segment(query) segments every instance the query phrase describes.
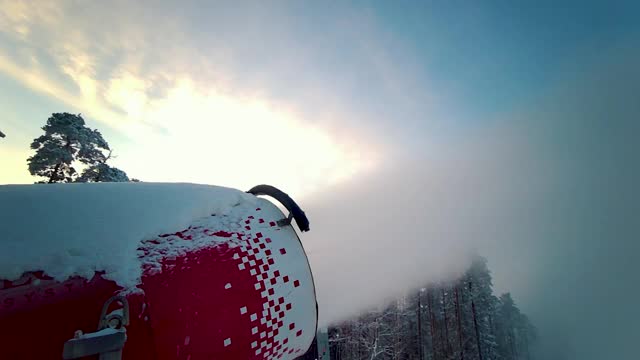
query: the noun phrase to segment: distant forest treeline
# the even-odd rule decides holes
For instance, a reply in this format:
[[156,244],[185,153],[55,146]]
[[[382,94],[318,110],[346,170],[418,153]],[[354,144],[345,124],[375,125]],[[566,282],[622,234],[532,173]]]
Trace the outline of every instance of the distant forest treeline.
[[525,314],[520,312],[509,292],[496,297],[493,292],[492,278],[485,259],[477,256],[470,267],[462,277],[451,283],[431,284],[399,299],[384,309],[368,312],[357,318],[329,328],[330,359],[335,360],[375,359],[464,360],[532,360],[532,349],[537,337],[536,330]]

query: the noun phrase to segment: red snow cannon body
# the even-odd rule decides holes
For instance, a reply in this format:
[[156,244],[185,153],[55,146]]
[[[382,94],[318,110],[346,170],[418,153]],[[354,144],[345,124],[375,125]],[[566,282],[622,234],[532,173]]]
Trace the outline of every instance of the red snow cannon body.
[[0,281],[0,359],[103,359],[148,360],[181,359],[185,360],[216,359],[293,359],[305,353],[316,335],[317,307],[312,274],[302,245],[291,223],[294,218],[302,231],[308,230],[308,221],[298,206],[285,194],[270,186],[258,186],[249,192],[254,195],[269,195],[280,201],[290,212],[288,218],[274,203],[258,197],[250,208],[246,208],[234,219],[218,214],[195,220],[187,229],[175,229],[174,233],[158,234],[142,240],[135,251],[140,264],[141,282],[134,288],[127,289],[110,280],[98,268],[93,276],[74,276],[62,281],[56,280],[42,269],[34,268],[17,279]]

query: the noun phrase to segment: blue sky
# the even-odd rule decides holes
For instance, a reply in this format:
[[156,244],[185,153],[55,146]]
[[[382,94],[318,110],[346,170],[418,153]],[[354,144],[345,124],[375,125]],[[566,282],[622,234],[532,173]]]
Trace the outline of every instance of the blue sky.
[[[237,2],[47,2],[35,7],[26,2],[0,0],[0,129],[8,136],[0,141],[0,184],[33,182],[25,164],[31,142],[51,112],[81,112],[91,127],[100,129],[118,156],[112,163],[141,180],[217,184],[244,189],[262,182],[277,185],[297,198],[308,199],[315,231],[307,236],[312,253],[323,253],[320,244],[340,244],[358,237],[385,242],[382,230],[364,226],[381,214],[412,214],[397,241],[413,237],[420,242],[404,244],[414,255],[419,248],[435,266],[422,268],[425,273],[442,271],[458,245],[479,247],[488,257],[499,290],[510,290],[547,336],[547,359],[612,357],[587,329],[616,329],[609,339],[623,358],[633,341],[621,342],[636,330],[626,330],[623,319],[633,315],[633,272],[633,225],[631,200],[639,173],[635,164],[640,52],[640,3],[631,1],[513,1]],[[400,291],[405,284],[391,277],[362,282],[347,276],[386,262],[372,254],[372,263],[335,259],[329,265],[343,268],[344,289],[356,289],[366,299],[376,299],[377,291]],[[598,268],[597,285],[610,293],[630,293],[608,316],[583,319],[579,313],[597,313],[607,305],[584,280]],[[420,270],[422,258],[389,262]],[[337,230],[332,214],[344,214],[350,223]],[[387,273],[410,279],[415,278],[402,267]],[[319,277],[319,284],[332,284],[336,279]],[[349,204],[367,204],[354,210]]]

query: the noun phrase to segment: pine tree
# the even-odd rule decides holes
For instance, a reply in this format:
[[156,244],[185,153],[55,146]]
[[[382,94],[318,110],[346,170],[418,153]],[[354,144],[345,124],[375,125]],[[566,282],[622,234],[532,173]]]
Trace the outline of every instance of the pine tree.
[[99,162],[85,169],[82,174],[77,180],[79,182],[127,182],[131,181],[125,172],[117,168],[111,166],[106,163],[112,156],[112,152],[110,149],[108,154],[102,162]]
[[473,260],[471,266],[460,281],[461,296],[460,305],[462,309],[462,330],[464,334],[464,350],[463,354],[465,359],[491,360],[500,358],[497,348],[495,333],[491,325],[492,317],[497,302],[497,298],[493,294],[491,273],[488,268],[486,259],[476,256]]
[[99,163],[101,164],[94,165],[84,170],[82,174],[77,181],[80,182],[129,182],[130,180],[125,172],[117,168],[112,167],[105,163]]
[[457,285],[454,285],[455,304],[456,318],[456,329],[458,337],[458,356],[460,360],[464,360],[464,347],[463,342],[462,319],[460,303],[459,288]]
[[425,360],[424,340],[423,318],[423,311],[422,294],[426,288],[420,288],[417,292],[416,316],[417,318],[417,335],[418,357],[419,360]]
[[530,346],[537,338],[536,330],[531,323],[526,315],[522,314],[511,297],[510,293],[505,293],[500,296],[496,313],[499,326],[499,331],[498,342],[500,351],[504,358],[509,360],[524,359],[531,359],[531,351]]
[[31,175],[46,177],[48,183],[63,182],[70,182],[76,179],[78,174],[73,165],[75,160],[90,166],[96,165],[105,161],[103,150],[109,150],[109,146],[98,130],[93,130],[85,126],[85,122],[80,114],[76,115],[65,113],[54,113],[47,121],[46,125],[42,129],[46,133],[32,141],[31,148],[36,150],[36,154],[28,158],[28,165]]
[[440,358],[439,349],[438,324],[435,316],[436,312],[434,309],[434,302],[432,296],[432,291],[428,289],[426,293],[427,301],[427,305],[429,321],[430,329],[431,350],[430,358],[435,360]]
[[521,314],[519,321],[519,333],[522,334],[520,346],[523,350],[522,352],[525,356],[526,360],[532,360],[532,346],[537,340],[537,330],[530,320],[525,314]]
[[[31,145],[32,149],[36,150],[36,154],[28,159],[29,170],[31,174],[48,178],[45,182],[51,183],[62,182],[126,182],[130,181],[125,172],[107,164],[107,160],[111,158],[112,151],[99,131],[88,128],[80,114],[76,115],[65,113],[54,113],[48,120],[46,125],[42,128],[46,133],[35,139]],[[79,178],[75,166],[79,162],[87,166]]]

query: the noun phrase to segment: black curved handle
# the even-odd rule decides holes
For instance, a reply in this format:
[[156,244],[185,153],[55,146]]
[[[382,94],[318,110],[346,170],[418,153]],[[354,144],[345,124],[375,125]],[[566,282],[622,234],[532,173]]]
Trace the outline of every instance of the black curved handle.
[[270,196],[280,202],[290,213],[288,219],[284,219],[284,223],[286,224],[290,223],[292,216],[296,222],[300,230],[303,232],[309,231],[309,222],[303,210],[285,193],[273,186],[267,185],[258,185],[246,192],[257,196],[260,195]]

